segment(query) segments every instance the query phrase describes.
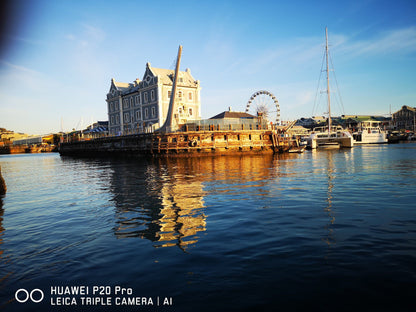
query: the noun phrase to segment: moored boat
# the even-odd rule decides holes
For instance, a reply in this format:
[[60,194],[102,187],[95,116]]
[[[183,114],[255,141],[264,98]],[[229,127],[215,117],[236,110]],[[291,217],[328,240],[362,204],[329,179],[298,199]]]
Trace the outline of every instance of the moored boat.
[[380,126],[381,122],[377,121],[367,120],[369,121],[364,121],[360,122],[358,131],[354,132],[353,135],[354,140],[354,144],[377,144],[388,143],[387,134],[384,130],[382,130]]
[[314,128],[308,140],[308,147],[313,149],[318,148],[330,148],[349,147],[353,147],[353,143],[354,144],[352,135],[346,130],[345,130],[340,126],[333,126],[331,116],[330,91],[329,79],[328,42],[328,32],[326,27],[325,31],[326,39],[325,55],[326,61],[326,70],[327,89],[326,91],[327,95],[328,115],[327,126]]
[[320,127],[314,128],[310,135],[308,139],[308,147],[313,149],[318,148],[330,148],[349,147],[353,147],[353,139],[351,134],[346,130],[345,130],[340,126],[332,126],[330,131],[328,127]]

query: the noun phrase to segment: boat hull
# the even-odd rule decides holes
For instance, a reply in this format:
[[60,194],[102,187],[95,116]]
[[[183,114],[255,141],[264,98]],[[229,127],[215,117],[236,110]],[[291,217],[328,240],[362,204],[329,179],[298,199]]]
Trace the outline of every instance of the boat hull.
[[264,153],[287,152],[290,148],[299,146],[296,141],[289,137],[278,135],[276,132],[268,130],[243,130],[241,131],[205,131],[181,132],[162,134],[157,133],[149,134],[143,134],[115,137],[110,137],[85,141],[69,142],[60,144],[59,152],[61,155],[80,156],[121,155],[145,155],[174,157],[179,156],[186,156],[223,155],[247,153]]
[[354,144],[381,144],[388,143],[388,141],[387,137],[385,133],[374,133],[358,132],[360,133],[355,133],[353,134],[354,140]]
[[331,146],[330,145],[334,143],[335,143],[339,145],[339,147],[348,148],[352,148],[354,145],[354,141],[352,137],[347,131],[340,133],[331,133],[331,135],[327,135],[316,133],[313,134],[309,137],[308,142],[308,148],[314,149],[317,148],[321,148],[325,145]]

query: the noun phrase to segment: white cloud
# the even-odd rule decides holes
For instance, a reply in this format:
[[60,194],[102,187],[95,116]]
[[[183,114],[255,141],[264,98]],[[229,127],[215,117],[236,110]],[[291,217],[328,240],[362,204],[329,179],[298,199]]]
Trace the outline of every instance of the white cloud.
[[10,93],[22,94],[28,92],[39,93],[37,92],[43,91],[53,86],[54,82],[47,78],[42,73],[23,66],[14,64],[4,61],[0,61],[1,69],[0,74],[1,83],[0,90],[4,89],[3,94]]
[[381,33],[378,37],[366,39],[367,40],[353,41],[352,39],[344,38],[341,45],[339,45],[341,51],[346,54],[353,56],[368,55],[366,56],[397,54],[407,54],[416,52],[416,27],[412,26],[407,28],[392,30]]
[[13,64],[3,60],[0,60],[0,64],[4,65],[7,68],[23,73],[35,74],[39,74],[39,72],[33,70],[25,67],[23,66]]
[[81,25],[83,29],[83,31],[82,36],[86,38],[88,41],[89,42],[97,43],[101,42],[106,38],[106,34],[105,33],[101,28],[93,26],[88,24],[82,23]]
[[64,39],[70,40],[72,45],[74,43],[83,48],[85,48],[88,46],[95,46],[99,44],[105,40],[106,34],[101,28],[90,25],[85,23],[81,23],[79,31],[77,34],[71,33],[64,35]]

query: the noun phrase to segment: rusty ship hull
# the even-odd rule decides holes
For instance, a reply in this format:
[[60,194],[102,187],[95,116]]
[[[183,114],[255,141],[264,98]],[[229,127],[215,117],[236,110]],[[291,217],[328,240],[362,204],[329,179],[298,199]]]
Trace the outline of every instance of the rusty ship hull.
[[277,153],[286,152],[298,145],[297,140],[282,135],[272,130],[242,130],[240,131],[197,131],[166,133],[149,133],[110,137],[108,137],[85,141],[75,141],[60,144],[59,151],[60,155],[81,156],[122,155],[144,156],[147,155],[166,157],[185,156],[224,155],[243,153]]

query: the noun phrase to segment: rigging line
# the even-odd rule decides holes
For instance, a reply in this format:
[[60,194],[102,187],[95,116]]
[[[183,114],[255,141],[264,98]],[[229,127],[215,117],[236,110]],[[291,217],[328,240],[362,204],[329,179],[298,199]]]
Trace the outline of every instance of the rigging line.
[[334,67],[332,60],[332,57],[329,52],[329,57],[331,64],[331,65],[333,69],[334,77],[336,84],[337,89],[338,93],[337,91],[337,96],[338,96],[340,101],[343,114],[345,115],[345,111],[341,95],[337,80],[335,72]]
[[325,58],[325,53],[323,53],[321,68],[319,77],[318,82],[318,84],[315,96],[314,103],[312,111],[312,116],[314,115],[316,104],[318,93],[320,86],[321,79],[322,75],[323,69]]

